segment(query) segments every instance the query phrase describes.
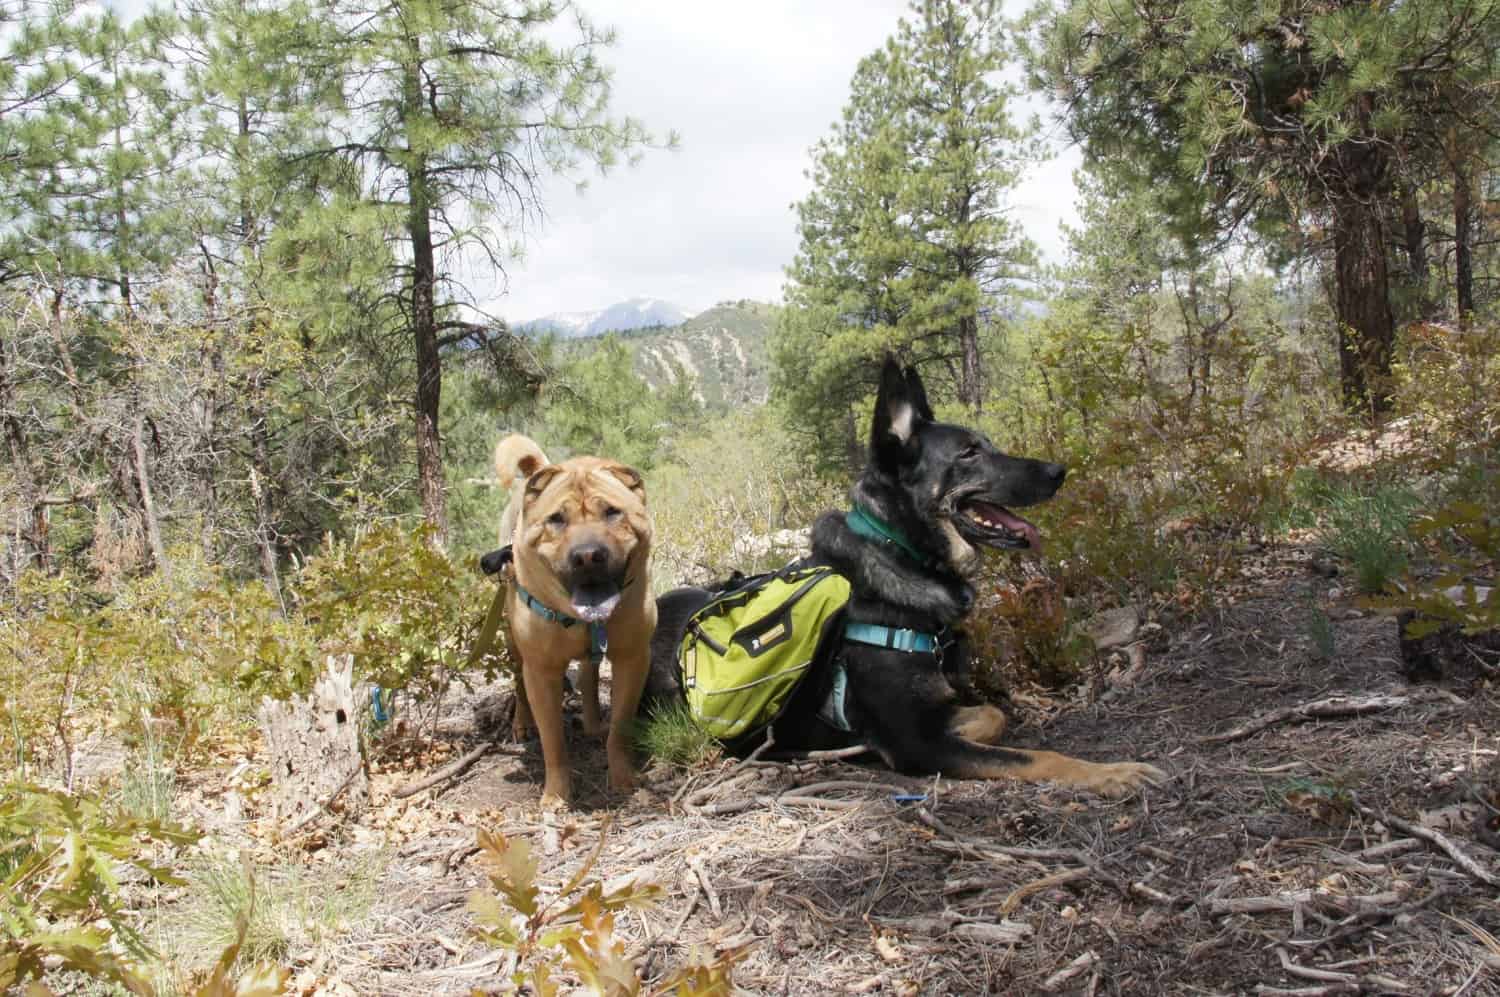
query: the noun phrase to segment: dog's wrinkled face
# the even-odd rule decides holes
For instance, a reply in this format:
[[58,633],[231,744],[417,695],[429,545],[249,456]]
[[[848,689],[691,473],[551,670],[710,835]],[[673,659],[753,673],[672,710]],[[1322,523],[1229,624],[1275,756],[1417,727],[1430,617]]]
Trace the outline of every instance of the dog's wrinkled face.
[[923,517],[941,524],[950,537],[950,559],[956,567],[968,568],[975,558],[974,546],[1040,549],[1041,539],[1036,526],[1010,510],[1042,502],[1052,497],[1063,482],[1067,469],[1062,465],[1004,454],[979,432],[964,427],[935,421],[921,381],[913,368],[902,370],[894,360],[886,361],[872,427],[871,449],[876,466],[898,482]]
[[523,543],[543,560],[568,593],[573,616],[588,623],[606,620],[620,603],[623,589],[631,583],[644,583],[644,579],[630,577],[639,560],[634,555],[649,548],[651,531],[641,474],[625,465],[596,458],[577,458],[541,468],[528,478],[523,501]]

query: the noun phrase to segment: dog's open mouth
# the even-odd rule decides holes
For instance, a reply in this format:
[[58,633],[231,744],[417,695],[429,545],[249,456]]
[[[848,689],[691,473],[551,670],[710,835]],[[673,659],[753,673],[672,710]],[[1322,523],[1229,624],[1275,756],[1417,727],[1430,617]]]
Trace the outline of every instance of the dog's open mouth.
[[999,505],[977,499],[968,499],[961,504],[958,510],[957,522],[966,539],[994,547],[1041,549],[1041,539],[1037,526]]
[[619,585],[611,581],[583,583],[574,586],[571,592],[571,607],[576,618],[586,623],[596,623],[606,621],[621,602],[621,590]]

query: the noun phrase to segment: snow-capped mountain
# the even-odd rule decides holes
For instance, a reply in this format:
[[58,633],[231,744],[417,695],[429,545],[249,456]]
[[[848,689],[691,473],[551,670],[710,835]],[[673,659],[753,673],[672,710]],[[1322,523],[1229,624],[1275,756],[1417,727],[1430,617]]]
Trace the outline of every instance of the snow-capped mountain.
[[516,324],[516,328],[526,332],[539,333],[552,332],[563,338],[581,338],[595,336],[614,331],[624,331],[655,326],[677,326],[691,315],[672,302],[651,298],[634,298],[597,311],[556,313]]

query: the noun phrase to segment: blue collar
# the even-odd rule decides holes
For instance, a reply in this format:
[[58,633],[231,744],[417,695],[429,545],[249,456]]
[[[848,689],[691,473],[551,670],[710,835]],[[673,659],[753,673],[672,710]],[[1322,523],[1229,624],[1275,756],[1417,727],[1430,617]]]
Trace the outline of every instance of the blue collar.
[[860,536],[894,546],[909,558],[925,566],[932,566],[938,563],[937,559],[919,551],[905,534],[890,524],[880,519],[863,506],[856,503],[846,515],[845,522],[850,530]]
[[[565,629],[584,622],[548,607],[533,596],[517,581],[513,581],[518,599],[533,612],[550,622],[557,623]],[[607,627],[605,622],[588,623],[590,638],[590,663],[596,667],[603,659],[607,651]]]
[[844,639],[864,644],[911,653],[929,653],[939,649],[940,641],[936,635],[908,629],[895,628],[874,624],[852,622],[844,624]]

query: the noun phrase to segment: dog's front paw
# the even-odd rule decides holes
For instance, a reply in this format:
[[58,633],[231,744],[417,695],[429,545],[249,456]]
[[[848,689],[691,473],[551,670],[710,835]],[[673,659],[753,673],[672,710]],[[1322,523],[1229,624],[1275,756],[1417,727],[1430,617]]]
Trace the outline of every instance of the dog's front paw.
[[1083,787],[1104,796],[1121,797],[1139,790],[1144,784],[1161,785],[1168,777],[1166,773],[1150,764],[1137,762],[1094,763],[1079,784]]

